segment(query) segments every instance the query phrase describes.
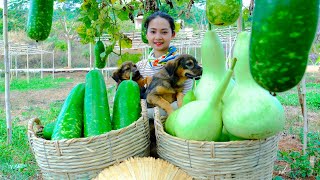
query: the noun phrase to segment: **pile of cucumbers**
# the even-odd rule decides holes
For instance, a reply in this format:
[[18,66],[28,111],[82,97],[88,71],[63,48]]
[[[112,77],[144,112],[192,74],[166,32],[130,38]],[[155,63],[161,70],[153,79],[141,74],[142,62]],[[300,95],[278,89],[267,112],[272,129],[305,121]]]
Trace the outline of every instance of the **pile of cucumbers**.
[[113,130],[120,129],[128,126],[140,118],[141,114],[140,93],[139,87],[137,83],[131,79],[123,81],[119,86],[116,93],[113,108],[113,116],[111,119],[108,101],[108,96],[103,75],[99,70],[95,69],[88,72],[86,76],[85,83],[80,83],[73,87],[73,88],[68,95],[55,122],[50,123],[45,126],[42,133],[44,138],[50,140],[59,140],[95,136],[103,134]]

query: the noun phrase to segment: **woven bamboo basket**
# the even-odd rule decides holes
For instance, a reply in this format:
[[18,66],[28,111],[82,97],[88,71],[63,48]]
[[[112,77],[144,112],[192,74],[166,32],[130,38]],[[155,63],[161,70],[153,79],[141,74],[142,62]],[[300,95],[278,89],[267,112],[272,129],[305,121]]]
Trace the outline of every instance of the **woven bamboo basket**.
[[136,158],[131,158],[119,164],[116,164],[107,168],[100,173],[94,180],[192,180],[192,177],[185,172],[179,168],[173,165],[167,161],[161,159],[157,159],[150,157],[134,157]]
[[231,141],[229,142],[217,142],[199,141],[187,140],[171,136],[164,131],[163,123],[167,117],[160,117],[159,109],[155,107],[155,128],[157,140],[157,152],[159,156],[185,171],[195,179],[252,179],[256,180],[265,179],[271,180],[272,178],[274,163],[277,154],[279,137],[278,135],[273,136],[266,139],[260,140]]
[[141,101],[142,111],[142,116],[137,121],[126,127],[118,130],[113,130],[107,133],[97,136],[85,138],[77,138],[66,140],[49,141],[42,138],[37,137],[34,126],[38,128],[41,123],[38,118],[31,119],[28,124],[28,138],[30,146],[35,156],[38,165],[42,173],[43,179],[90,179],[95,177],[104,169],[109,166],[127,159],[127,158],[137,156],[143,157],[148,156],[150,151],[149,147],[150,143],[149,121],[146,117],[146,105],[145,101]]

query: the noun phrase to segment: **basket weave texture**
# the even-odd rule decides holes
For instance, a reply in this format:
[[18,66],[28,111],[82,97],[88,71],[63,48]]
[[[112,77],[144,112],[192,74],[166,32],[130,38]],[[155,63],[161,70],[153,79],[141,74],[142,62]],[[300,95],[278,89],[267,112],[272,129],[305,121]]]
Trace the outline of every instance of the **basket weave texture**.
[[145,101],[141,101],[142,111],[142,116],[137,121],[126,127],[118,130],[113,130],[107,133],[97,136],[64,140],[49,141],[42,138],[37,137],[34,128],[34,124],[37,127],[42,124],[38,118],[31,119],[28,124],[28,138],[30,146],[35,156],[37,163],[41,170],[44,179],[90,179],[97,176],[102,170],[109,166],[122,161],[130,157],[139,156],[141,157],[148,156],[150,151],[149,147],[150,143],[149,121],[146,115],[146,105]]
[[163,123],[167,117],[160,117],[159,109],[155,107],[155,128],[157,140],[157,152],[159,156],[185,171],[195,179],[253,179],[257,180],[264,179],[272,179],[273,170],[278,148],[279,136],[276,135],[263,140],[247,140],[241,141],[219,142],[197,141],[183,139],[169,135],[164,130]]

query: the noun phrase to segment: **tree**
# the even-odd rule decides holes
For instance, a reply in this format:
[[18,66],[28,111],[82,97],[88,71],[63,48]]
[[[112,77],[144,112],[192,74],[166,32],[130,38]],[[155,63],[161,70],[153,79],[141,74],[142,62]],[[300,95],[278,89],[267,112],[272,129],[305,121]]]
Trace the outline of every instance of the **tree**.
[[77,25],[77,23],[76,19],[78,18],[79,14],[79,7],[81,0],[71,0],[63,2],[57,3],[57,7],[54,12],[54,16],[53,20],[57,22],[53,23],[57,26],[52,27],[58,32],[61,32],[60,38],[61,36],[65,41],[66,39],[67,47],[67,55],[68,59],[67,64],[68,68],[72,68],[72,42],[77,36],[77,34],[75,30]]

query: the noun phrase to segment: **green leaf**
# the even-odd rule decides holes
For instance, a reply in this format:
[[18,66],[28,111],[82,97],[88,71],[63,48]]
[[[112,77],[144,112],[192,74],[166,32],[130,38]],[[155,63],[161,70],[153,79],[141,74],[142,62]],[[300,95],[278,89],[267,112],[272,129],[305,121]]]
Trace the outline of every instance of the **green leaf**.
[[122,39],[121,37],[120,42],[119,44],[121,45],[121,48],[132,48],[132,40],[128,37],[126,35],[122,35]]
[[117,17],[122,21],[129,20],[129,11],[127,10],[125,11],[121,11],[117,12]]
[[117,64],[119,67],[123,62],[128,61],[132,61],[134,63],[138,62],[141,58],[142,54],[131,54],[127,52],[123,54],[122,54],[120,58],[118,59]]

